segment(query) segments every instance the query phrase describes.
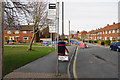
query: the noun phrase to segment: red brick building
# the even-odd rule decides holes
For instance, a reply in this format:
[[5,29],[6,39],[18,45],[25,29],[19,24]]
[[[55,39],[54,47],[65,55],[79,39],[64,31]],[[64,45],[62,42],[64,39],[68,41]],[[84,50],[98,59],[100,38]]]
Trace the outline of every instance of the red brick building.
[[79,36],[80,40],[87,38],[87,34],[86,36],[87,32],[88,31],[82,31],[78,33],[78,38]]
[[104,27],[99,29],[89,31],[87,35],[88,39],[91,40],[120,40],[120,23],[115,24],[114,22],[113,25],[106,24],[108,25]]
[[70,37],[76,39],[77,39],[77,34],[71,34]]
[[[24,42],[29,43],[31,40],[33,33],[33,26],[31,25],[13,25],[15,26],[9,25],[11,26],[5,26],[4,29],[4,42],[8,42],[6,41],[10,40],[8,41],[13,40],[16,42]],[[34,43],[39,42],[40,38],[50,38],[49,27],[44,28],[42,31],[41,31],[36,34],[35,36]]]

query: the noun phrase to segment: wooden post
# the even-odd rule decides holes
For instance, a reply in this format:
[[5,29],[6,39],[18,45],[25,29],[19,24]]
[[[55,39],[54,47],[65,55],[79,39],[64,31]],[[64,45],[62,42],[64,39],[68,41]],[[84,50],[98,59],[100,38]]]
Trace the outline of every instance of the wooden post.
[[3,35],[4,37],[3,32],[3,23],[4,19],[3,21],[4,17],[3,19],[4,14],[3,16],[4,7],[3,6],[4,2],[0,2],[0,80],[4,79],[3,78],[3,41],[4,43],[3,39]]

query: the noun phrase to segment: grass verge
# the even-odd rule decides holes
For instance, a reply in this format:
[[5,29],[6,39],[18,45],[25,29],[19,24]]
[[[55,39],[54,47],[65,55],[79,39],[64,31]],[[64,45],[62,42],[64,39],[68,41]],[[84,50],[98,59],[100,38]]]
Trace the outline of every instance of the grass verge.
[[4,76],[9,73],[18,68],[25,65],[26,64],[33,61],[46,55],[54,51],[55,51],[55,49],[51,47],[33,47],[33,50],[31,51],[27,51],[27,48],[29,47],[15,47],[5,46],[4,49]]

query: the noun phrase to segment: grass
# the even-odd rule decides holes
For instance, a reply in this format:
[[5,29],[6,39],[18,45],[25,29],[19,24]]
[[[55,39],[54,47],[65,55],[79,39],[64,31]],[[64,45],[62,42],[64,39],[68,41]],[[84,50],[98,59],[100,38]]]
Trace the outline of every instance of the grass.
[[18,68],[28,63],[33,61],[46,55],[54,51],[55,51],[55,49],[51,47],[33,47],[33,50],[31,51],[27,51],[27,47],[11,47],[5,46],[4,49],[4,76],[9,73]]

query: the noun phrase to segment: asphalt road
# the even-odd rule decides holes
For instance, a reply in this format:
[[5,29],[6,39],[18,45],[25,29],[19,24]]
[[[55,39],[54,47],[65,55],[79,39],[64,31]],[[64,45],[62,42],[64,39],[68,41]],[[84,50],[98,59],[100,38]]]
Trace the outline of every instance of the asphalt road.
[[98,46],[90,45],[88,46],[91,48],[83,49],[79,48],[78,50],[76,62],[76,74],[78,78],[118,78],[118,52],[114,51],[112,51],[108,48]]
[[[57,56],[56,52],[55,52],[48,54],[48,55],[38,59],[22,67],[15,70],[13,71],[16,72],[24,72],[27,73],[25,72],[32,73],[50,73],[55,74],[56,72],[56,68]],[[68,62],[65,62],[59,61],[59,73],[62,74],[67,74],[67,70]],[[70,58],[74,50],[75,46],[74,45],[72,46],[67,46],[69,53],[69,58]]]

